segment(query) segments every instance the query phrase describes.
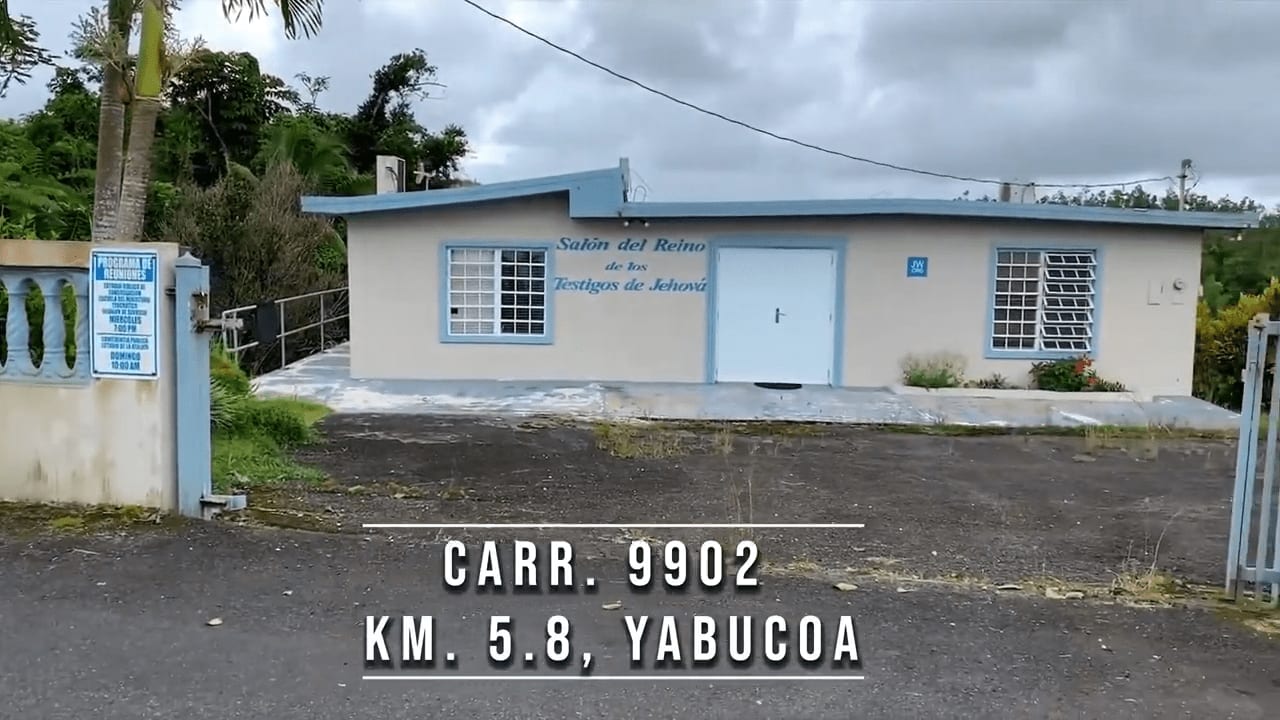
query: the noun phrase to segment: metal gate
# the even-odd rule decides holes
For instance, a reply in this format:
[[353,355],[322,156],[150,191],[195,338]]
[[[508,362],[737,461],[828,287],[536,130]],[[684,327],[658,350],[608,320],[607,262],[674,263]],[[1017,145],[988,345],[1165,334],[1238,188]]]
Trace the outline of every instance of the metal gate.
[[[1276,355],[1275,351],[1280,333],[1280,322],[1270,320],[1267,314],[1259,314],[1251,321],[1248,334],[1238,449],[1227,562],[1226,593],[1233,598],[1239,598],[1242,583],[1251,586],[1253,598],[1261,601],[1266,594],[1272,606],[1280,605],[1280,501],[1277,497],[1277,442],[1280,429],[1280,384],[1277,380]],[[1257,487],[1260,453],[1262,457],[1261,489]],[[1260,445],[1260,437],[1264,424],[1266,431],[1265,444]]]

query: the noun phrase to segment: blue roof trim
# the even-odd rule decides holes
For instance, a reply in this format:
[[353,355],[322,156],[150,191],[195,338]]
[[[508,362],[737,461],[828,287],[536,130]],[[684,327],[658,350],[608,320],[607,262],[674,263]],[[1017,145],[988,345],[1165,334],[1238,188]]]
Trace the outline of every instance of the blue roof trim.
[[302,212],[343,216],[381,212],[411,210],[502,200],[568,192],[570,196],[570,214],[575,217],[618,217],[618,209],[629,183],[628,165],[624,162],[614,168],[466,187],[353,196],[302,196]]
[[1247,214],[1131,209],[1044,204],[925,199],[873,199],[717,202],[627,202],[630,174],[627,159],[622,159],[617,167],[591,171],[460,188],[343,197],[327,196],[303,196],[302,211],[311,213],[346,216],[381,212],[423,209],[562,193],[569,194],[569,217],[576,219],[627,218],[647,219],[672,218],[903,216],[1098,223],[1213,229],[1246,229],[1258,226],[1259,215]]

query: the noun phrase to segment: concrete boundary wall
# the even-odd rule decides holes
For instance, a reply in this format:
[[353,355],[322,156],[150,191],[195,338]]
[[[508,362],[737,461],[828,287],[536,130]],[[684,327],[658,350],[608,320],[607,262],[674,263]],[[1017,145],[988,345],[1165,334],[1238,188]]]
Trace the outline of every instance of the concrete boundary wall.
[[[80,242],[0,240],[0,280],[8,295],[0,373],[0,500],[41,501],[140,505],[168,510],[178,509],[177,392],[179,376],[176,357],[177,328],[173,292],[179,247],[168,243],[92,244]],[[153,283],[156,313],[144,312],[133,329],[150,323],[155,351],[152,375],[147,376],[147,359],[140,368],[129,362],[117,367],[138,373],[133,377],[94,377],[93,352],[91,253],[95,249],[155,253],[157,261]],[[25,301],[31,292],[43,295],[45,313],[41,327],[29,327]],[[74,295],[74,322],[70,325],[75,354],[66,356],[66,325],[62,311],[67,287]],[[43,336],[45,351],[38,365],[29,356],[31,341]],[[99,347],[127,348],[123,340],[99,340]],[[147,297],[137,304],[149,309]],[[100,358],[115,355],[102,350]]]

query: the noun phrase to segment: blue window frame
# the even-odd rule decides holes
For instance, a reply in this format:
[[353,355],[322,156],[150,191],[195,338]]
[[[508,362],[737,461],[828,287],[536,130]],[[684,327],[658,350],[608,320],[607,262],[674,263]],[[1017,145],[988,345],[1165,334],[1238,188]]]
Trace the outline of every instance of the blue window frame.
[[451,244],[443,247],[442,268],[442,309],[441,340],[447,342],[481,342],[546,344],[551,342],[551,293],[548,287],[551,273],[552,249],[544,245]]
[[988,355],[992,357],[1061,357],[1093,354],[1096,350],[1095,330],[1098,305],[1098,251],[1091,248],[1049,249],[1011,247],[995,249],[990,319],[988,329]]

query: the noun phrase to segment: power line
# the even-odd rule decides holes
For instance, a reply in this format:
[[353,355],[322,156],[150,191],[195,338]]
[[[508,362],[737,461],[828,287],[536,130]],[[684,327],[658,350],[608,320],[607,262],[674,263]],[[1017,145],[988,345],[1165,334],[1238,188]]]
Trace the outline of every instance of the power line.
[[[770,131],[679,98],[605,66],[523,27],[517,23],[486,8],[473,0],[461,0],[473,8],[543,44],[616,78],[684,107],[777,140],[841,158],[888,169],[920,175],[965,182],[1001,185],[1007,181],[958,175],[910,167],[850,154]],[[1146,183],[1173,182],[1172,175],[1131,180],[1124,182],[1035,184],[1040,188],[1061,188],[1088,189],[1132,186]]]

